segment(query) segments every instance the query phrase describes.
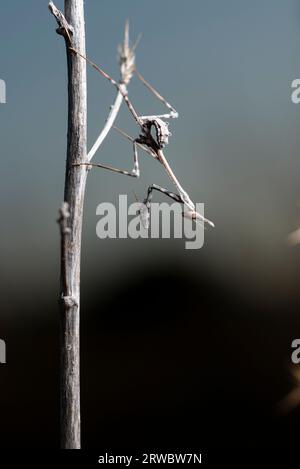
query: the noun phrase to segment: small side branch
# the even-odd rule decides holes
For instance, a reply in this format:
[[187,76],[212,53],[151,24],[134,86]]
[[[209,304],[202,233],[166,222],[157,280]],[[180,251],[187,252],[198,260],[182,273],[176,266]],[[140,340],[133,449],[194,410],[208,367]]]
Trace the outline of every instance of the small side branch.
[[56,30],[57,33],[65,37],[66,40],[71,46],[72,42],[71,36],[72,37],[74,31],[72,26],[67,22],[62,12],[56,7],[52,1],[51,0],[48,6],[48,7],[50,11],[57,21],[58,27]]
[[60,228],[61,250],[61,273],[62,291],[69,292],[68,281],[66,269],[66,257],[67,239],[71,231],[68,225],[68,221],[70,217],[69,206],[68,202],[63,202],[61,207],[59,211],[59,216],[58,221]]
[[71,292],[68,284],[67,265],[67,255],[68,241],[71,231],[68,225],[70,216],[69,208],[69,204],[67,202],[63,202],[61,207],[59,211],[59,216],[58,221],[60,229],[61,251],[61,280],[62,286],[61,291],[65,293],[61,296],[61,301],[66,308],[71,308],[77,305],[75,298],[71,296]]

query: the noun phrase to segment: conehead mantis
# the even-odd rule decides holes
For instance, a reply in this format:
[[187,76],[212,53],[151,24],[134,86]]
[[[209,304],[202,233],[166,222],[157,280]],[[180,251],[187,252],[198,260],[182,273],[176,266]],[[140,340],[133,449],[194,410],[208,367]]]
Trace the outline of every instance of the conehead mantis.
[[[168,122],[164,119],[172,119],[178,117],[178,113],[172,105],[155,89],[145,79],[138,71],[135,65],[132,63],[132,71],[136,76],[168,109],[168,113],[157,115],[139,115],[128,96],[126,84],[121,81],[119,83],[101,68],[89,59],[73,48],[71,43],[70,49],[73,53],[77,54],[97,71],[101,75],[105,78],[118,90],[125,102],[129,111],[138,125],[140,132],[138,137],[133,138],[121,131],[120,132],[133,142],[133,158],[134,162],[133,169],[130,171],[113,167],[109,165],[101,163],[77,163],[76,166],[81,166],[96,167],[106,169],[118,173],[133,177],[139,177],[140,174],[138,152],[138,145],[142,148],[162,165],[170,179],[177,189],[177,193],[172,192],[162,187],[155,184],[149,186],[146,198],[143,203],[146,208],[149,209],[154,190],[158,191],[168,196],[174,200],[182,204],[185,209],[183,215],[193,220],[207,223],[211,226],[214,226],[213,222],[205,218],[196,211],[195,205],[176,177],[164,154],[163,150],[168,143],[171,135]],[[141,213],[142,224],[146,227],[148,227],[149,210],[143,210]]]

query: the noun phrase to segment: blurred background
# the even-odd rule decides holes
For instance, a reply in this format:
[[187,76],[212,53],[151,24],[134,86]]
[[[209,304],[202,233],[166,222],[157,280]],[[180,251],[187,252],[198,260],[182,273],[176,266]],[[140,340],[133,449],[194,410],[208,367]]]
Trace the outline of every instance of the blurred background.
[[[165,153],[180,180],[194,200],[205,204],[205,215],[214,221],[217,228],[205,230],[205,246],[199,250],[185,250],[183,240],[99,240],[96,235],[96,206],[102,202],[118,202],[118,194],[128,194],[129,202],[134,202],[133,189],[141,199],[152,182],[173,189],[160,167],[141,152],[141,176],[138,181],[98,169],[89,173],[85,207],[82,256],[81,356],[83,448],[150,447],[162,450],[169,445],[194,449],[203,447],[270,448],[296,446],[300,410],[297,406],[287,415],[278,414],[278,404],[295,386],[291,370],[291,340],[300,337],[300,247],[289,247],[286,236],[300,225],[300,106],[291,102],[291,81],[300,77],[300,2],[295,0],[228,0],[146,1],[129,0],[122,2],[86,0],[87,56],[118,78],[117,46],[122,40],[125,21],[128,17],[132,42],[142,33],[135,59],[139,70],[179,111],[179,119],[170,123],[173,135]],[[7,344],[7,365],[0,365],[0,447],[59,447],[58,341],[59,235],[56,219],[63,195],[67,112],[65,47],[44,1],[29,0],[25,2],[2,2],[0,18],[0,77],[7,83],[7,104],[0,106],[1,163],[0,184],[1,251],[0,280],[1,301],[0,336]],[[89,147],[94,143],[116,94],[112,86],[89,68],[88,73]],[[112,131],[94,160],[126,168],[132,168],[132,145]],[[165,108],[134,78],[130,85],[131,98],[140,114],[161,113]],[[124,105],[116,123],[134,137],[138,130]],[[156,193],[155,201],[167,200]],[[57,0],[56,6],[62,9],[64,2]]]

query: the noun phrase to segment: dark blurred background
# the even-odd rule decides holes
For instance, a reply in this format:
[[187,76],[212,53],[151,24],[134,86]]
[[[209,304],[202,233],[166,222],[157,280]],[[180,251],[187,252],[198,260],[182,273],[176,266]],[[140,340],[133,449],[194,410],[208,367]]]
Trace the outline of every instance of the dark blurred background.
[[[136,60],[139,70],[179,110],[180,118],[170,124],[173,135],[166,153],[179,179],[195,201],[204,202],[206,215],[215,222],[216,228],[205,232],[205,246],[199,250],[185,250],[183,240],[99,240],[96,236],[96,207],[102,201],[116,202],[119,194],[126,194],[133,203],[132,189],[142,198],[152,182],[172,188],[167,177],[152,160],[141,155],[141,178],[137,181],[98,169],[89,174],[85,208],[82,259],[81,358],[83,447],[151,447],[159,449],[169,446],[196,448],[206,447],[269,448],[296,447],[300,407],[285,415],[278,414],[278,404],[294,387],[290,357],[292,340],[300,337],[300,247],[289,247],[285,238],[300,225],[300,107],[291,102],[291,80],[300,77],[300,2],[295,0],[254,0],[250,2],[237,0],[139,1],[86,1],[87,55],[117,78],[116,50],[122,39],[126,17],[130,20],[132,41],[142,32]],[[65,51],[62,39],[55,34],[55,23],[47,9],[47,1],[2,2],[0,18],[0,77],[7,83],[7,104],[0,106],[1,163],[0,206],[1,230],[1,302],[0,337],[7,343],[7,364],[0,366],[0,447],[59,447],[58,340],[59,236],[56,220],[63,193],[66,137],[66,74]],[[93,144],[114,98],[114,89],[93,71],[89,69],[89,147]],[[95,160],[130,169],[132,162],[131,145],[112,131]],[[133,78],[130,88],[132,100],[141,114],[159,113],[165,109]],[[132,135],[136,135],[136,127],[124,106],[117,123]]]

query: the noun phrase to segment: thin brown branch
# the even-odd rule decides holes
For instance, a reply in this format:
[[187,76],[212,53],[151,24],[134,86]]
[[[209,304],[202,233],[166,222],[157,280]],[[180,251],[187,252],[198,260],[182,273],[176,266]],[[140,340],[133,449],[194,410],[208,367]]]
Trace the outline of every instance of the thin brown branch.
[[70,52],[70,43],[85,56],[84,0],[65,0],[65,14],[59,11],[51,1],[49,5],[49,9],[56,19],[59,26],[58,32],[64,36],[66,43],[68,70],[68,126],[67,149],[64,201],[60,214],[61,240],[61,312],[60,316],[61,334],[60,355],[61,367],[60,371],[61,383],[60,387],[61,419],[61,444],[63,449],[77,449],[81,448],[80,383],[80,315],[79,309],[80,301],[80,267],[83,208],[87,171],[84,166],[74,167],[75,163],[87,161],[86,141],[87,137],[86,65],[77,55]]

